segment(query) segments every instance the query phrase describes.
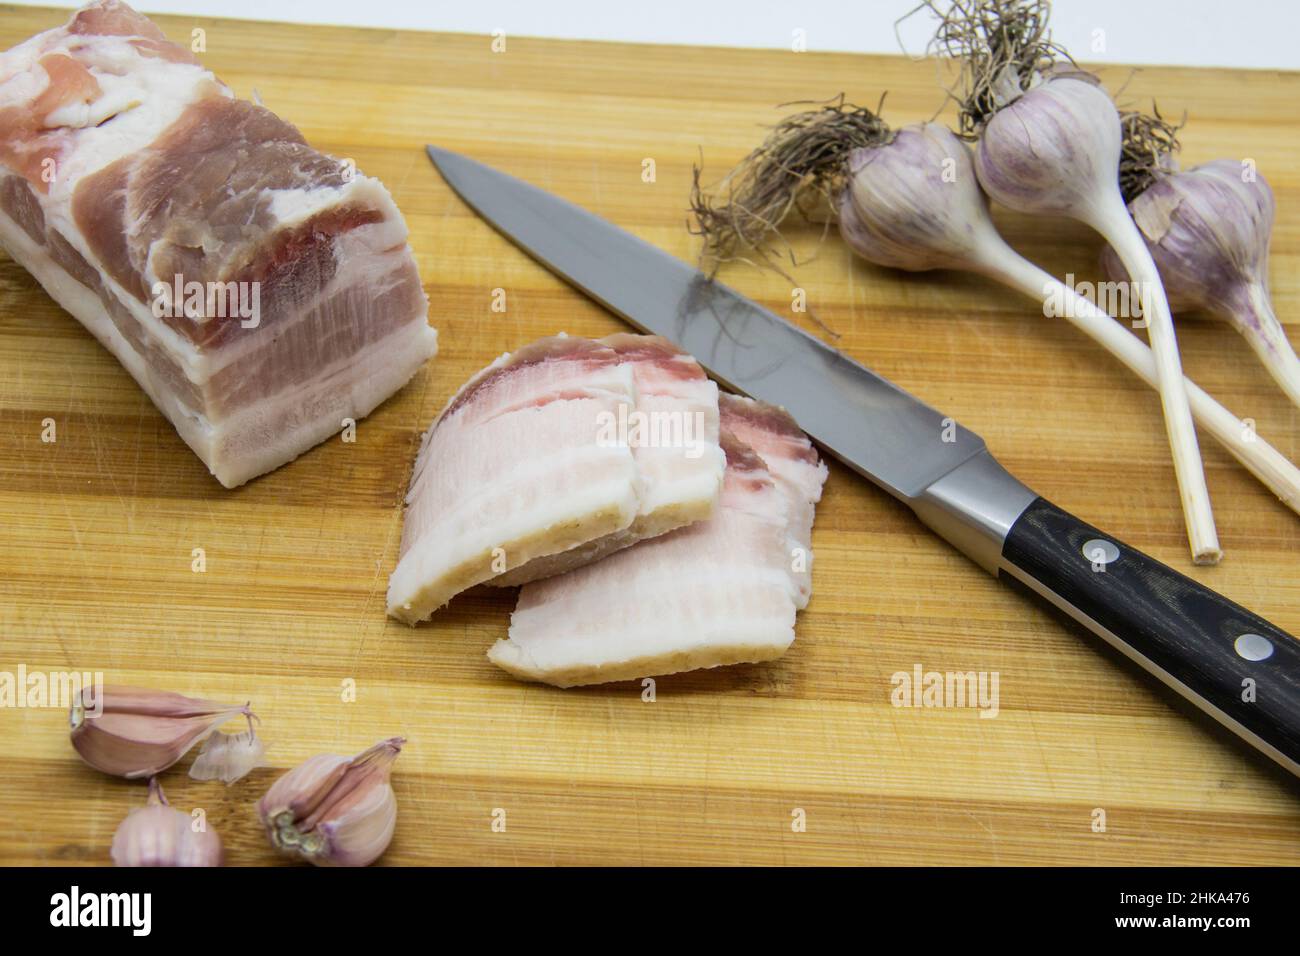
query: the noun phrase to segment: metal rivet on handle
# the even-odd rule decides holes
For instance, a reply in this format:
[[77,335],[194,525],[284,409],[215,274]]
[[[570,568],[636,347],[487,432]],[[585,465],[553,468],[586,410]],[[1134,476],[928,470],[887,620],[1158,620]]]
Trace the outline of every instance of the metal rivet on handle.
[[1083,544],[1081,551],[1083,555],[1090,563],[1103,566],[1115,562],[1120,556],[1119,548],[1112,542],[1104,539],[1090,539]]
[[1244,659],[1250,661],[1261,661],[1270,657],[1274,650],[1273,643],[1261,635],[1253,633],[1244,633],[1235,639],[1234,646],[1237,654]]

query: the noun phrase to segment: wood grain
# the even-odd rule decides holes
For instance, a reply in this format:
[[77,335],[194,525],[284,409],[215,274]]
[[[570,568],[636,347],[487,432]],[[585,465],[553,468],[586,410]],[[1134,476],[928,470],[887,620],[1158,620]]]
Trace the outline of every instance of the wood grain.
[[[684,212],[692,163],[717,175],[754,145],[781,102],[839,94],[874,104],[887,89],[886,116],[896,125],[929,118],[941,104],[934,65],[882,57],[508,39],[507,52],[492,54],[487,37],[308,27],[169,17],[158,21],[177,40],[206,29],[206,62],[244,97],[256,92],[314,144],[383,179],[406,215],[443,350],[411,384],[360,425],[355,445],[334,440],[238,491],[223,491],[120,367],[13,262],[0,261],[0,670],[101,670],[111,679],[254,703],[275,765],[228,789],[171,771],[163,779],[174,805],[206,808],[236,864],[273,862],[250,807],[278,772],[317,751],[354,751],[395,732],[411,738],[394,777],[403,812],[386,863],[1119,863],[1300,863],[1300,805],[1296,787],[1184,712],[1131,668],[968,563],[870,485],[834,465],[817,521],[815,594],[790,653],[778,664],[661,678],[653,704],[631,683],[570,692],[514,683],[483,655],[507,627],[511,595],[473,591],[415,631],[385,618],[382,598],[400,534],[400,505],[419,434],[456,386],[495,356],[546,333],[608,334],[620,323],[514,250],[453,196],[421,153],[427,141],[465,152],[578,202],[684,258],[696,254]],[[798,280],[844,350],[977,430],[1006,465],[1043,495],[1294,632],[1300,631],[1300,522],[1203,434],[1206,470],[1227,558],[1219,568],[1190,568],[1157,397],[1089,341],[1017,296],[965,275],[898,275],[854,260],[835,238],[818,248],[814,229],[799,236]],[[1300,316],[1300,74],[1109,67],[1103,78],[1134,105],[1156,96],[1167,115],[1187,110],[1185,161],[1249,155],[1269,178],[1279,199],[1270,273],[1279,316]],[[105,863],[112,830],[145,790],[92,772],[73,755],[61,711],[0,709],[0,863]],[[1190,315],[1178,327],[1188,374],[1293,459],[1300,457],[1300,417],[1226,325]],[[1001,713],[891,707],[891,674],[925,669],[999,672]],[[1097,279],[1098,240],[1081,227],[998,214],[1009,240],[1054,273]],[[791,298],[786,280],[737,265],[723,278],[786,314]],[[0,47],[62,21],[61,11],[0,6]],[[507,290],[508,313],[490,312],[492,289]],[[57,420],[58,442],[41,443],[43,418]],[[206,549],[207,573],[191,572],[192,548]],[[806,811],[807,832],[791,832],[793,809]],[[641,181],[644,158],[656,160],[656,182]],[[506,832],[492,831],[494,809],[506,810]],[[340,687],[350,678],[359,697],[343,704]],[[1094,808],[1106,810],[1106,831],[1093,831]]]

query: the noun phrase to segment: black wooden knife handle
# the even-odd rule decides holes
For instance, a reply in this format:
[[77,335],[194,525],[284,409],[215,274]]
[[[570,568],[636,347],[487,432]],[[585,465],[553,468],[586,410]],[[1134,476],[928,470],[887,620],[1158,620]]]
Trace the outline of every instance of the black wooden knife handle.
[[1300,641],[1261,617],[1038,497],[1011,526],[1002,550],[1002,568],[1058,606],[1292,772],[1300,775]]

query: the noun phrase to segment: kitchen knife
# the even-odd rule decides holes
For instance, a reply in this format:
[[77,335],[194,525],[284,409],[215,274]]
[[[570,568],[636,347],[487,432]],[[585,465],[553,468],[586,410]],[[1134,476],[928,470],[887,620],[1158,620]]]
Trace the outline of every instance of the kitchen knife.
[[1300,775],[1300,642],[1263,618],[1066,512],[1030,490],[999,465],[978,435],[768,310],[642,240],[566,200],[458,154],[429,145],[428,154],[453,190],[486,221],[546,267],[639,329],[666,337],[694,356],[722,385],[784,408],[827,451],[910,507],[927,525],[992,574],[1021,582],[1293,773]]

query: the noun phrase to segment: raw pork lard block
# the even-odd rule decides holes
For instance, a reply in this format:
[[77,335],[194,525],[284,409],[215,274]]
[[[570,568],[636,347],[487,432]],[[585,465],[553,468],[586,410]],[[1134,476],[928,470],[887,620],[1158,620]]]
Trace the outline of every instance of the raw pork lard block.
[[229,488],[278,467],[367,413],[404,384],[437,349],[404,221],[382,184],[309,147],[297,129],[260,106],[240,100],[184,48],[169,42],[152,22],[115,0],[82,7],[64,26],[47,31],[0,55],[0,245],[121,362],[219,481]]
[[627,334],[600,341],[564,336],[543,339],[503,356],[461,387],[425,435],[409,488],[399,561],[389,583],[388,610],[392,616],[411,624],[425,619],[459,592],[478,584],[518,584],[564,572],[712,514],[720,492],[725,460],[718,442],[718,391],[693,359],[661,338]]

